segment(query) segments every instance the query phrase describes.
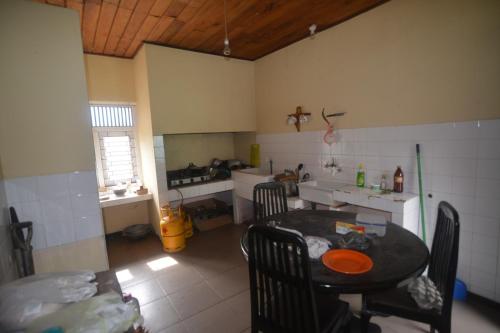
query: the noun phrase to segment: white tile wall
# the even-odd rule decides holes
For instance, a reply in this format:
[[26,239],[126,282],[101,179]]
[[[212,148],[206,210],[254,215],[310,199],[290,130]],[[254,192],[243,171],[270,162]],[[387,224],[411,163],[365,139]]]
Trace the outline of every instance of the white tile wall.
[[[257,141],[261,146],[261,162],[263,167],[268,169],[268,162],[272,157],[275,172],[281,171],[285,168],[296,168],[299,163],[304,163],[306,172],[310,173],[315,178],[328,178],[353,184],[355,180],[355,168],[358,163],[363,162],[367,170],[367,184],[379,182],[382,174],[386,174],[390,184],[397,165],[401,165],[405,175],[405,191],[418,193],[418,183],[415,144],[420,142],[422,155],[423,185],[426,194],[432,193],[432,198],[426,197],[426,222],[429,235],[428,244],[432,239],[438,202],[446,200],[456,207],[461,219],[461,231],[459,265],[459,277],[466,282],[472,291],[486,297],[500,301],[500,119],[484,121],[375,128],[345,129],[337,131],[339,141],[330,147],[322,141],[324,131],[275,134],[257,134]],[[321,167],[334,157],[343,170],[332,178],[330,171]]]
[[102,219],[97,190],[97,181],[95,171],[87,171],[81,172],[77,171],[70,173],[42,176],[19,178],[5,180],[7,201],[9,206],[14,206],[21,221],[33,221],[34,229],[33,248],[40,249],[70,243],[80,240],[96,237],[104,235]]
[[167,181],[166,174],[166,165],[164,149],[164,140],[163,136],[153,136],[155,162],[158,191],[158,200],[161,207],[169,202]]

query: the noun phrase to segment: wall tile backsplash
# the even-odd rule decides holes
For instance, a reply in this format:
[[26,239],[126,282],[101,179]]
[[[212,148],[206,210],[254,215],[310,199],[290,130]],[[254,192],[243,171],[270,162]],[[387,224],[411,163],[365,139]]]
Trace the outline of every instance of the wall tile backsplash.
[[[366,169],[367,185],[380,182],[381,175],[385,174],[391,188],[393,174],[397,166],[401,164],[405,177],[405,192],[418,193],[418,182],[415,144],[419,143],[421,147],[423,179],[427,228],[433,234],[438,203],[443,200],[448,201],[457,209],[461,220],[461,232],[458,276],[466,282],[471,291],[485,297],[500,301],[500,119],[484,121],[373,128],[343,129],[336,131],[339,141],[330,147],[322,141],[324,131],[274,134],[257,134],[257,142],[261,147],[261,167],[267,169],[272,158],[274,173],[282,172],[286,168],[296,168],[299,163],[304,163],[305,172],[309,172],[315,180],[328,178],[354,185],[356,168],[359,163],[363,163]],[[333,176],[330,170],[323,167],[327,162],[331,162],[333,157],[343,171]]]
[[95,171],[79,171],[70,173],[42,176],[19,178],[5,180],[6,193],[8,205],[15,207],[21,221],[32,221],[34,226],[33,245],[34,249],[39,249],[66,244],[85,239],[92,238],[104,235],[103,225],[97,190],[97,181]]

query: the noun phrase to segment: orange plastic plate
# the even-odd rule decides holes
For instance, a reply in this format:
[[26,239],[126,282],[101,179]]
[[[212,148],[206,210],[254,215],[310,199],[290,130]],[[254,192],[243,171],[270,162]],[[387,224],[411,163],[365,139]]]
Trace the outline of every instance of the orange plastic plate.
[[371,270],[373,266],[373,261],[369,257],[362,253],[353,250],[343,249],[334,249],[326,252],[322,257],[322,261],[324,265],[330,269],[341,273],[353,275],[365,273]]

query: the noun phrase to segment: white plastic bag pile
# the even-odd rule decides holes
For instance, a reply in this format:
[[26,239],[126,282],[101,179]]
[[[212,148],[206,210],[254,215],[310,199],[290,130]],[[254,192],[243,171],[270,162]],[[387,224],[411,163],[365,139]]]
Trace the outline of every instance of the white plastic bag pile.
[[35,333],[42,332],[47,329],[55,327],[61,328],[66,333],[120,333],[125,332],[130,328],[142,324],[142,319],[134,307],[128,304],[123,303],[121,295],[111,292],[94,297],[87,300],[72,304],[57,312],[37,319],[31,323],[26,331],[28,333]]
[[79,272],[55,273],[49,273],[39,274],[20,279],[4,285],[0,287],[0,331],[5,332],[20,331],[26,329],[31,322],[35,319],[54,312],[60,309],[69,303],[77,302],[88,299],[94,295],[97,291],[96,284],[89,282],[95,279],[95,274],[90,271],[81,271]]
[[443,300],[441,295],[432,280],[425,276],[421,276],[417,278],[412,279],[408,286],[408,291],[417,304],[420,308],[429,310],[431,309],[435,309],[440,312],[443,305]]
[[321,237],[313,236],[305,236],[304,238],[302,233],[296,230],[282,227],[274,227],[277,229],[293,233],[302,237],[303,237],[306,242],[308,247],[309,257],[312,259],[318,259],[327,251],[328,251],[331,246],[331,242],[325,238]]

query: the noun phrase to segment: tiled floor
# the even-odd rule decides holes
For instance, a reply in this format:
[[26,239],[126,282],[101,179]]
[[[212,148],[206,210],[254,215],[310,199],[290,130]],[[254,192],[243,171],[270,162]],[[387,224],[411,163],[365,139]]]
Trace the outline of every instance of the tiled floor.
[[[245,227],[230,225],[208,232],[197,234],[189,240],[187,248],[181,252],[172,254],[162,253],[160,241],[154,236],[141,242],[129,242],[117,239],[108,242],[108,250],[111,264],[115,266],[124,291],[130,292],[139,299],[146,326],[152,333],[182,333],[209,332],[226,333],[250,332],[250,316],[249,287],[247,265],[240,253],[239,239]],[[500,321],[497,310],[482,305],[474,306],[464,303],[455,303],[453,311],[453,332],[457,333],[468,332],[479,333],[500,332]],[[386,318],[376,317],[372,321],[379,324],[384,332],[395,333],[428,332],[427,326],[393,317]],[[342,295],[343,299],[349,301],[354,312],[360,310],[360,297],[356,295]]]

